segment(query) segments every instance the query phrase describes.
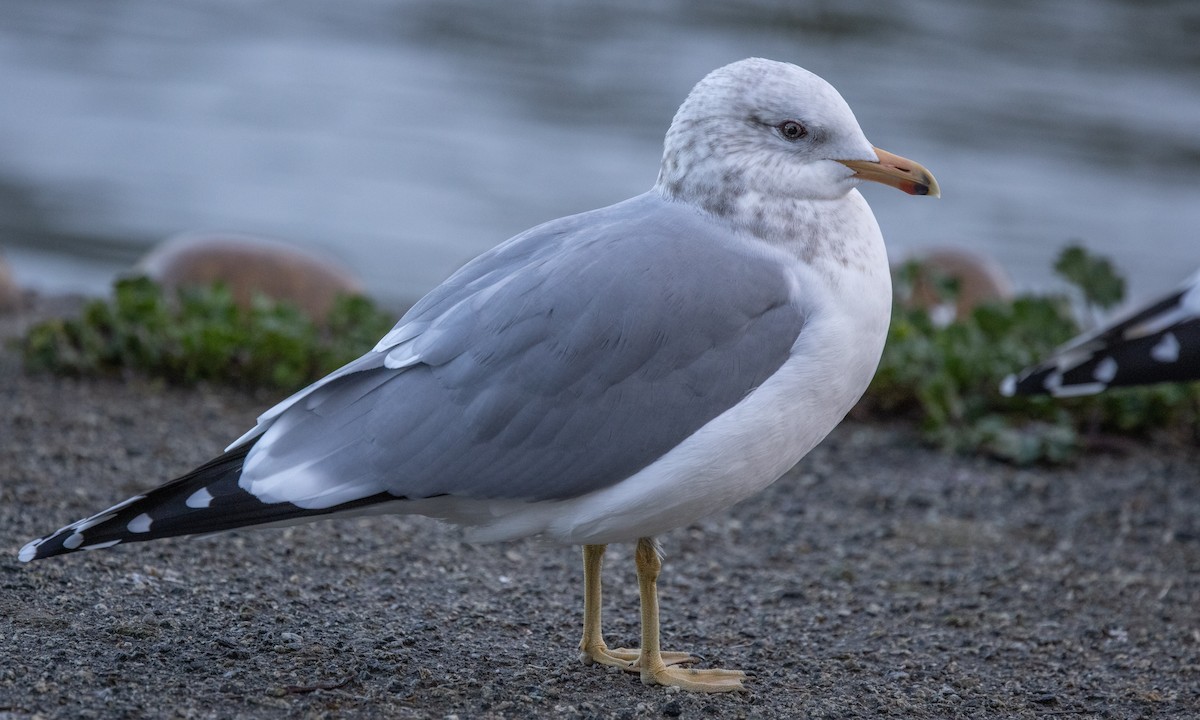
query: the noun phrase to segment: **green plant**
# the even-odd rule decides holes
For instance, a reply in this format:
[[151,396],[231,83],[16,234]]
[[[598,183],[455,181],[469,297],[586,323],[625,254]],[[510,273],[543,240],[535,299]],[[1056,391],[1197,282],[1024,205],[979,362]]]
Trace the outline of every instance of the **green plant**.
[[363,353],[390,328],[395,318],[362,297],[340,297],[324,326],[318,326],[293,305],[257,297],[248,309],[238,306],[225,285],[167,293],[145,277],[117,281],[112,300],[89,301],[78,319],[53,319],[30,328],[22,344],[27,369],[75,375],[90,375],[134,370],[182,384],[210,381],[292,390],[318,378]]
[[1081,292],[1085,303],[1091,307],[1109,311],[1124,299],[1125,291],[1125,280],[1116,271],[1108,259],[1091,255],[1082,246],[1070,245],[1061,252],[1054,265],[1054,270]]

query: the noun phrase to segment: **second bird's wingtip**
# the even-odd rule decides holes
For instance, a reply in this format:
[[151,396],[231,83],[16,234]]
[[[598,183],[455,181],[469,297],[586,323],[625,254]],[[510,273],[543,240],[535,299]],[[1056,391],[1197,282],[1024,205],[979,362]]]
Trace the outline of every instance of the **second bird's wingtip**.
[[20,549],[17,556],[19,561],[23,563],[28,563],[35,559],[37,555],[37,549],[39,541],[33,541],[28,543]]

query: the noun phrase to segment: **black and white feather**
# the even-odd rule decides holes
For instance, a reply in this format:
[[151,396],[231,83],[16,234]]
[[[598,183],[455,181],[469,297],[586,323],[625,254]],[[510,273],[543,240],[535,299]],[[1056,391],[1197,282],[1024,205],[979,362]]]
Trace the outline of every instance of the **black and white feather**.
[[369,497],[333,508],[315,511],[288,504],[268,504],[238,486],[243,462],[251,446],[247,444],[225,453],[191,472],[142,495],[137,495],[92,516],[70,524],[44,538],[30,542],[20,550],[19,559],[24,562],[79,550],[103,549],[125,542],[137,542],[184,535],[213,533],[241,527],[302,521],[324,514],[347,511],[393,497]]
[[1110,387],[1200,380],[1200,271],[1177,290],[1094,332],[1086,334],[1066,344],[1045,361],[1003,380],[1001,391],[1005,396],[1047,394],[1062,397],[1095,394]]

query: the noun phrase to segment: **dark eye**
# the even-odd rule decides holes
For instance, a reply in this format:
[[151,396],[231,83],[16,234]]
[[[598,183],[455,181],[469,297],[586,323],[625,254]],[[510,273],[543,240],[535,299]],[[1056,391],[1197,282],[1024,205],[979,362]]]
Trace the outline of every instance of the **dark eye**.
[[784,139],[791,140],[798,140],[808,136],[808,131],[806,127],[798,122],[789,120],[782,123],[778,126],[778,130]]

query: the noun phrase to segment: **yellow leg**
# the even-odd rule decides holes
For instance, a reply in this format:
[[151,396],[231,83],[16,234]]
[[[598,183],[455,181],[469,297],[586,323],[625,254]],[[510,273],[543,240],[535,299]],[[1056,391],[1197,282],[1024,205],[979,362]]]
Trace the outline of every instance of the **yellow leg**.
[[641,599],[642,642],[641,655],[635,664],[640,668],[642,683],[678,686],[685,690],[701,692],[723,692],[743,690],[742,680],[746,677],[745,673],[735,670],[713,669],[692,669],[668,666],[660,649],[660,635],[658,603],[656,582],[661,568],[661,560],[654,542],[649,538],[643,538],[638,541],[636,552],[636,561]]
[[[636,663],[640,655],[639,651],[624,648],[612,649],[608,648],[603,638],[601,626],[602,584],[601,580],[603,557],[606,550],[606,545],[584,545],[583,550],[585,588],[584,605],[584,626],[583,635],[580,645],[580,660],[585,664],[597,663],[615,666],[630,672],[641,672]],[[689,653],[664,653],[663,661],[669,665],[696,661]]]

